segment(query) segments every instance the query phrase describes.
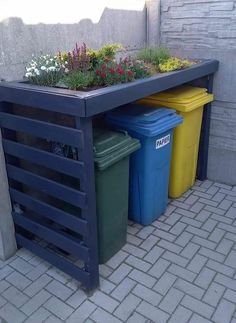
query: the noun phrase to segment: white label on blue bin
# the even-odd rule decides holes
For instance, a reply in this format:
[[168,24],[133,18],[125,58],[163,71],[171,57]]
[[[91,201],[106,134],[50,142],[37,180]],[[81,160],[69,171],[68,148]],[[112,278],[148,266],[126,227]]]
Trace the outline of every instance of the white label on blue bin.
[[170,134],[166,135],[166,136],[156,140],[156,149],[159,149],[166,145],[170,143]]

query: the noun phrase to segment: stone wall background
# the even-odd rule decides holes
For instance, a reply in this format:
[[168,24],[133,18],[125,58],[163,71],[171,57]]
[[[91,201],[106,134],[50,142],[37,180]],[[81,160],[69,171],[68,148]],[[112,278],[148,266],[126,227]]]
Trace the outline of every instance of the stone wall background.
[[236,1],[228,0],[161,0],[161,43],[169,47],[174,54],[194,58],[217,58],[220,62],[220,69],[216,76],[214,86],[215,102],[213,103],[211,123],[209,156],[208,175],[210,179],[221,182],[236,185],[236,78]]
[[41,53],[55,53],[61,50],[67,51],[74,48],[76,42],[80,43],[85,42],[87,46],[96,49],[107,43],[120,43],[130,51],[142,48],[146,45],[147,37],[146,14],[145,1],[143,0],[143,10],[124,10],[104,8],[102,15],[97,23],[93,23],[92,20],[85,17],[77,23],[65,24],[61,23],[55,24],[47,24],[43,23],[31,24],[25,24],[21,17],[8,17],[0,22],[0,79],[12,80],[21,79],[24,74],[24,69],[27,62],[32,58],[32,54],[37,55]]

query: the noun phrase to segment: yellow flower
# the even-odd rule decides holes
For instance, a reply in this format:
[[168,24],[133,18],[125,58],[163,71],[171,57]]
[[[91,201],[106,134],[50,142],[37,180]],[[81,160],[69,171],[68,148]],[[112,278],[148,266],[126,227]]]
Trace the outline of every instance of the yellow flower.
[[173,71],[178,70],[189,67],[190,66],[194,63],[186,59],[181,59],[176,57],[172,57],[163,63],[159,64],[159,71],[162,72],[169,72]]

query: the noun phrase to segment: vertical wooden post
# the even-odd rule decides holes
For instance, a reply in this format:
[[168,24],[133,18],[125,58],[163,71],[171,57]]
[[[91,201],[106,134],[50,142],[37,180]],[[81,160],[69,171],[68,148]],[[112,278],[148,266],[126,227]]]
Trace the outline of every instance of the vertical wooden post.
[[95,180],[94,167],[93,144],[93,137],[92,118],[76,118],[76,127],[83,131],[83,136],[84,146],[79,155],[79,159],[84,162],[85,175],[83,180],[81,182],[80,189],[87,193],[87,201],[88,207],[82,210],[82,217],[86,219],[88,223],[88,233],[86,241],[85,241],[90,251],[90,259],[87,265],[90,273],[90,284],[87,288],[91,290],[97,287],[99,283],[98,253],[97,223],[96,206]]
[[[209,148],[210,125],[211,113],[211,103],[208,103],[204,108],[203,115],[201,133],[199,151],[198,159],[197,178],[202,181],[207,179],[208,154]],[[208,91],[208,93],[212,93],[213,89],[213,78],[214,78],[213,74],[210,74],[207,78],[206,83],[206,87]]]

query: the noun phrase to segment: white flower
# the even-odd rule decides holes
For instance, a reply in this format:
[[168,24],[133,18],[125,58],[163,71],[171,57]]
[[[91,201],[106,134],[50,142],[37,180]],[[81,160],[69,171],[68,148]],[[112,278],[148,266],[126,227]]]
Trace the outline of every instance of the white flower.
[[46,70],[46,67],[45,66],[41,66],[41,70],[44,70],[42,71]]
[[52,66],[47,69],[50,71],[56,71],[56,68],[53,66]]
[[65,68],[65,73],[68,73],[69,71],[69,69],[67,68]]
[[32,77],[34,75],[30,72],[27,72],[25,75],[27,78]]
[[38,69],[35,69],[35,73],[36,75],[40,75],[40,73]]

